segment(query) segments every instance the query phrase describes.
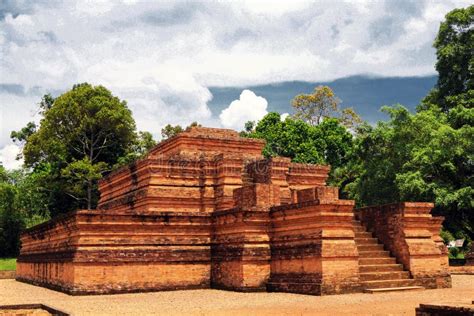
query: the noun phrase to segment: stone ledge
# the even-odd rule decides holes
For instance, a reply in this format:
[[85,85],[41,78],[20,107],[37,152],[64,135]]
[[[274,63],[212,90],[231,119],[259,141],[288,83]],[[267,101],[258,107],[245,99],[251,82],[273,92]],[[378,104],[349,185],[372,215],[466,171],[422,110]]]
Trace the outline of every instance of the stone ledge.
[[420,306],[416,308],[416,316],[470,316],[474,315],[474,305],[462,304],[457,304],[452,306],[450,305],[424,304],[420,304]]
[[449,269],[450,274],[463,274],[474,275],[474,266],[450,266]]
[[8,315],[37,315],[36,311],[41,310],[46,312],[51,315],[60,316],[69,316],[70,314],[64,312],[43,304],[21,304],[17,305],[0,305],[0,315],[4,315],[4,311]]
[[0,279],[15,279],[16,273],[16,271],[14,270],[6,270],[4,271],[0,271]]
[[160,287],[146,288],[137,288],[111,289],[91,289],[89,290],[77,289],[73,287],[66,287],[49,283],[29,280],[29,279],[16,277],[16,281],[25,283],[37,286],[41,286],[52,290],[64,293],[69,295],[76,296],[99,295],[104,295],[134,293],[140,293],[157,292],[166,291],[187,290],[210,289],[210,284],[206,283],[195,285],[173,286]]

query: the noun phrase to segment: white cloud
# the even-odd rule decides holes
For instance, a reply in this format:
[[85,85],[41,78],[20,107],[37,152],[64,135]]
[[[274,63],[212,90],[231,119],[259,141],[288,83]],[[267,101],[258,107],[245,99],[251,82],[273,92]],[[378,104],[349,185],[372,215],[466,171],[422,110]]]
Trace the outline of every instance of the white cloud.
[[2,165],[7,169],[15,169],[20,168],[24,161],[20,160],[16,160],[17,155],[20,153],[20,148],[14,144],[10,144],[0,149],[0,165]]
[[19,129],[29,121],[39,119],[32,116],[42,94],[49,91],[56,95],[80,81],[106,85],[115,95],[127,100],[140,130],[148,130],[158,136],[161,128],[168,123],[185,125],[196,120],[209,126],[222,126],[217,113],[212,113],[206,104],[212,99],[208,87],[246,86],[296,80],[311,81],[326,81],[347,76],[368,73],[383,76],[405,76],[434,74],[435,52],[431,46],[441,21],[446,13],[456,7],[465,7],[471,3],[467,0],[428,1],[336,1],[304,2],[274,1],[230,3],[216,2],[192,2],[96,1],[71,0],[66,1],[22,2],[7,2],[0,12],[0,85],[20,85],[24,93],[14,93],[0,90],[0,149],[9,144],[9,131]]
[[267,109],[268,103],[266,99],[257,95],[253,92],[249,90],[243,90],[238,100],[234,100],[227,108],[222,111],[219,117],[222,125],[227,128],[231,128],[237,130],[242,130],[246,121],[257,121],[267,114]]
[[289,117],[289,113],[285,113],[281,114],[280,118],[282,122],[285,121],[286,118]]

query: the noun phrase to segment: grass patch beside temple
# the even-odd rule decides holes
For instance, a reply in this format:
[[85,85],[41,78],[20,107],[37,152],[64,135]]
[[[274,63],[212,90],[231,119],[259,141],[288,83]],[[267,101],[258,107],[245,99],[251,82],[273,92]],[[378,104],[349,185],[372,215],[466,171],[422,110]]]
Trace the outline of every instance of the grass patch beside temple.
[[3,270],[16,270],[16,258],[0,258],[0,271]]

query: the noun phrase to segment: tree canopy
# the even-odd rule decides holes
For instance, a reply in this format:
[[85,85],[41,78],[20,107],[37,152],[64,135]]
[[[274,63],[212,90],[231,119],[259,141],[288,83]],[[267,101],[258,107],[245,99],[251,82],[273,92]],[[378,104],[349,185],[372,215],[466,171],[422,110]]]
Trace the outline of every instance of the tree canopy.
[[447,115],[440,110],[426,110],[412,115],[406,108],[400,106],[385,108],[392,118],[387,122],[382,122],[360,137],[357,148],[357,153],[362,172],[357,179],[353,197],[362,205],[383,204],[398,201],[424,201],[435,202],[436,206],[435,212],[446,216],[445,224],[454,231],[462,231],[472,237],[474,232],[474,214],[472,210],[474,206],[474,183],[472,159],[474,158],[474,128],[467,126],[457,129],[449,126]]
[[58,209],[63,207],[67,210],[77,207],[90,208],[94,207],[98,197],[95,182],[101,177],[103,173],[109,171],[120,159],[132,151],[137,141],[137,136],[135,132],[135,123],[131,112],[128,108],[125,101],[121,101],[105,88],[84,83],[76,85],[69,91],[54,99],[50,96],[45,96],[40,105],[43,116],[38,129],[30,124],[19,132],[12,132],[12,136],[15,140],[24,142],[23,155],[26,166],[38,170],[45,171],[45,184],[51,195],[52,208],[57,212],[62,212]]
[[196,122],[193,122],[185,128],[179,125],[174,125],[168,124],[163,128],[161,130],[162,139],[165,140],[170,138],[182,132],[191,127],[197,126],[201,126],[200,124]]
[[16,256],[18,252],[20,244],[19,235],[22,229],[32,226],[45,220],[49,219],[49,212],[47,202],[47,195],[42,188],[37,175],[31,175],[23,170],[7,171],[0,164],[0,257],[9,257]]
[[380,122],[374,127],[369,127],[356,140],[356,154],[359,176],[350,186],[352,195],[361,205],[376,204],[397,201],[428,201],[435,202],[435,213],[445,216],[444,226],[459,237],[465,237],[471,241],[474,237],[474,142],[474,5],[464,9],[455,9],[446,15],[446,19],[440,26],[439,32],[434,44],[437,56],[436,68],[439,73],[437,85],[417,107],[417,113],[413,114],[401,106],[387,107],[383,110],[390,114],[390,121]]
[[265,139],[266,143],[263,152],[266,157],[279,156],[289,157],[295,162],[319,164],[328,164],[332,166],[329,183],[343,184],[343,178],[349,175],[339,171],[349,162],[352,155],[353,145],[353,135],[335,118],[327,118],[317,125],[312,125],[300,119],[289,117],[282,121],[279,113],[269,113],[261,120],[256,125],[250,122],[246,124],[246,131],[241,133],[242,136]]
[[317,86],[312,94],[301,94],[296,96],[292,101],[292,105],[295,110],[294,117],[302,120],[312,125],[317,125],[322,123],[325,118],[336,118],[344,125],[350,128],[355,127],[363,121],[352,108],[348,108],[340,109],[340,100],[335,94],[331,88],[327,86]]
[[444,110],[452,106],[447,98],[467,93],[474,88],[474,27],[474,4],[466,8],[455,9],[447,14],[444,21],[441,23],[438,34],[434,43],[436,50],[437,59],[436,68],[439,76],[437,85],[438,93],[438,101]]

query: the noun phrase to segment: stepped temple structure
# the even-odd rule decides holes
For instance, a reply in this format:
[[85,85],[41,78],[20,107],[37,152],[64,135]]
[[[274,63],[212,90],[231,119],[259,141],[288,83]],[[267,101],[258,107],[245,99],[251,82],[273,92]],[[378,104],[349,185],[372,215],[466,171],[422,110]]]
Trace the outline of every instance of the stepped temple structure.
[[17,280],[51,288],[72,294],[91,294],[186,289],[213,288],[241,291],[277,291],[320,295],[401,288],[409,289],[450,287],[447,252],[439,235],[442,219],[430,216],[431,203],[403,203],[354,209],[354,200],[339,200],[337,188],[325,186],[330,166],[293,163],[288,158],[276,157],[269,159],[262,157],[263,140],[243,138],[231,130],[195,127],[159,144],[143,159],[110,174],[98,183],[101,195],[97,210],[78,210],[29,229],[21,235],[22,246],[17,268]]

